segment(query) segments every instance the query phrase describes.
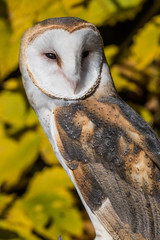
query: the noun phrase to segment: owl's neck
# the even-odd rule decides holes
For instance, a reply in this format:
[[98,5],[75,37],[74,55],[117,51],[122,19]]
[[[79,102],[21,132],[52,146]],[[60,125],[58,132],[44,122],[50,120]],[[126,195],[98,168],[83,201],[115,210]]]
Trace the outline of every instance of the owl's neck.
[[99,85],[95,93],[94,92],[94,97],[96,97],[98,99],[103,97],[107,97],[115,95],[117,95],[114,84],[112,78],[109,68],[109,67],[106,61],[104,61],[102,68],[101,76],[101,80]]

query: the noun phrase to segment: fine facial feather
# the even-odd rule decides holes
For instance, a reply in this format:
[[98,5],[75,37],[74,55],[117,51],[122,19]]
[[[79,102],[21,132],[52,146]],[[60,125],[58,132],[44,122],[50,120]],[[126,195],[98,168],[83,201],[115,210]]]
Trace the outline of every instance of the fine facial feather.
[[[131,239],[135,240],[142,239],[158,239],[160,228],[156,223],[160,221],[160,201],[159,168],[157,165],[157,145],[160,149],[160,142],[150,128],[146,123],[144,129],[144,121],[131,109],[119,99],[121,106],[123,105],[123,110],[115,104],[115,98],[109,98],[98,101],[92,98],[64,107],[57,107],[55,110],[55,121],[59,136],[57,140],[59,150],[65,160],[68,167],[73,171],[73,175],[78,186],[86,203],[115,239]],[[150,146],[147,144],[148,132],[150,133],[150,137],[155,139],[155,152],[150,150]],[[127,121],[131,114],[133,119],[139,120],[137,128],[134,123]],[[109,198],[110,203],[106,204]],[[153,160],[150,156],[154,156]]]
[[[97,31],[93,30],[93,25],[88,25],[87,23],[86,28],[82,27],[82,29],[78,28],[77,26],[71,34],[68,30],[63,29],[63,24],[58,30],[55,26],[39,34],[37,32],[36,38],[30,39],[30,33],[26,31],[23,41],[28,43],[23,44],[25,48],[21,51],[20,62],[25,62],[27,71],[35,85],[40,88],[41,91],[50,96],[65,99],[76,99],[83,98],[91,92],[93,92],[99,83],[99,78],[101,71],[103,60],[103,54],[102,45],[98,43],[102,40],[101,39]],[[53,60],[46,57],[46,53],[54,53],[58,59]],[[83,59],[83,54],[86,50],[89,53],[87,57]]]

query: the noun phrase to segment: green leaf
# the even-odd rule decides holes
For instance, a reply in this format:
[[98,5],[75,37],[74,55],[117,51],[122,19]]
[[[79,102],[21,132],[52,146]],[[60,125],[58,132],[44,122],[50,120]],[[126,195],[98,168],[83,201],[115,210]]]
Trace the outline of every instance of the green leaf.
[[6,205],[7,205],[11,202],[14,197],[14,195],[6,195],[1,193],[0,196],[0,216],[3,210],[4,210]]
[[134,43],[132,47],[131,46],[132,55],[131,59],[136,62],[138,68],[141,69],[142,69],[152,62],[156,57],[159,52],[159,41],[160,35],[159,26],[154,23],[154,18],[153,20],[145,25],[139,32],[134,38]]
[[104,50],[107,61],[110,66],[110,63],[112,63],[112,59],[115,55],[116,54],[118,53],[118,47],[115,45],[112,45],[105,47]]
[[121,75],[121,71],[120,73],[119,68],[118,66],[113,66],[111,69],[111,73],[114,80],[114,83],[117,90],[119,92],[124,89],[128,89],[132,91],[136,91],[136,84],[132,82],[128,82],[128,79]]
[[37,240],[37,238],[33,232],[37,232],[41,235],[52,240],[57,240],[60,233],[63,237],[63,239],[69,240],[71,235],[77,236],[82,234],[83,226],[82,219],[79,211],[74,206],[75,201],[73,197],[70,192],[70,189],[74,187],[69,178],[66,174],[63,169],[59,167],[54,167],[56,168],[44,169],[42,173],[37,173],[31,182],[28,190],[25,194],[21,199],[17,200],[13,206],[7,214],[6,219],[0,222],[0,228],[12,230],[20,237],[17,239],[33,240]]
[[8,215],[8,219],[2,220],[0,222],[0,240],[8,239],[9,240],[39,240],[39,238],[32,234],[32,229],[29,228],[26,219],[22,218],[22,214],[21,216],[18,212],[13,212],[13,216],[12,214]]
[[17,141],[4,137],[0,139],[0,157],[1,161],[0,168],[0,184],[5,183],[6,187],[14,185],[18,180],[24,170],[32,164],[37,158],[38,151],[39,147],[39,138],[37,133],[30,131],[29,131],[21,137],[20,140]]
[[5,82],[3,82],[4,89],[9,91],[16,90],[17,90],[19,81],[17,81],[19,80],[15,78],[11,78],[9,79]]
[[0,19],[0,33],[1,31],[0,44],[1,48],[0,55],[0,79],[4,78],[9,72],[13,71],[16,67],[18,62],[19,48],[19,44],[20,40],[11,40],[12,32],[10,25],[5,21],[2,19]]
[[141,115],[143,119],[149,123],[152,123],[153,119],[153,115],[150,113],[151,112],[147,110],[146,107],[139,106],[140,115]]
[[1,121],[15,126],[15,125],[19,125],[23,126],[26,114],[26,104],[24,100],[24,99],[20,93],[14,93],[7,91],[3,91],[3,92],[0,96],[0,107],[1,105],[0,112],[0,119]]
[[[54,236],[57,240],[60,233],[64,236],[72,234],[77,235],[81,234],[83,226],[81,217],[79,211],[74,208],[74,200],[68,189],[73,188],[73,185],[63,169],[59,167],[48,169],[44,169],[41,174],[36,174],[35,178],[32,181],[29,189],[22,201],[22,207],[25,213],[29,217],[33,224],[35,229],[45,235],[49,237]],[[49,227],[46,227],[48,223]]]
[[39,128],[40,141],[41,139],[40,144],[40,152],[43,159],[47,164],[57,164],[59,163],[54,153],[50,143],[48,139],[41,126]]
[[129,8],[134,7],[138,5],[144,1],[142,0],[129,0],[131,1],[125,0],[118,0],[115,2],[119,3],[120,6],[124,8]]

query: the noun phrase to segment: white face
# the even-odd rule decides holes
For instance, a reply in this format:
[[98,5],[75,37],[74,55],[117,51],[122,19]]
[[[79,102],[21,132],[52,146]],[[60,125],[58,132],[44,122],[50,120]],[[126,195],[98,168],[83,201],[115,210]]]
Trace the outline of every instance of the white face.
[[103,51],[98,34],[98,33],[88,27],[77,30],[71,33],[62,29],[56,29],[48,30],[39,35],[33,40],[26,50],[26,62],[29,70],[32,74],[34,81],[35,85],[39,88],[46,94],[52,97],[55,97],[69,99],[78,99],[86,95],[96,82],[100,74],[103,57]]

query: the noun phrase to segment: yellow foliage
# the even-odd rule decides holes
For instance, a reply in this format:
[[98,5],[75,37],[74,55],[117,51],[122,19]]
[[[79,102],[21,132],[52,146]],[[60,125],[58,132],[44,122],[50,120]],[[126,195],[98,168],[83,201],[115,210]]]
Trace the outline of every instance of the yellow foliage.
[[138,35],[135,35],[134,40],[135,43],[134,44],[131,49],[132,53],[132,55],[131,59],[136,62],[138,69],[142,69],[148,65],[149,65],[151,61],[157,57],[158,59],[159,57],[159,55],[157,55],[159,47],[160,32],[160,28],[159,26],[155,24],[154,19],[152,21],[147,24],[140,30],[139,31]]
[[0,183],[5,185],[6,188],[15,184],[20,179],[22,172],[32,164],[36,159],[38,153],[39,147],[39,141],[38,134],[31,131],[28,131],[27,133],[23,135],[24,136],[17,141],[6,137],[1,138],[0,141],[0,155],[2,160],[0,166]]

